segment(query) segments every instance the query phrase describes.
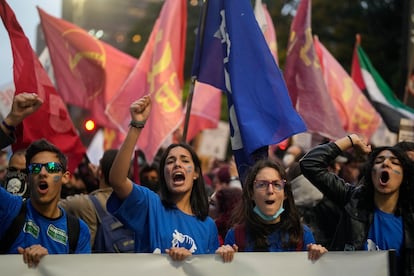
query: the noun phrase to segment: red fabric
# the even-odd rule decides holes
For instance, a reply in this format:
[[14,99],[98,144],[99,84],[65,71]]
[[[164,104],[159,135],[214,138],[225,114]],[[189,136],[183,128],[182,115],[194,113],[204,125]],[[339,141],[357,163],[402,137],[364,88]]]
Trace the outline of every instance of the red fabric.
[[220,117],[221,109],[222,96],[222,92],[218,89],[214,87],[204,83],[196,82],[194,89],[193,99],[187,135],[186,140],[190,141],[200,132],[205,129],[212,129],[217,128]]
[[183,112],[182,103],[183,73],[187,17],[187,0],[165,0],[159,16],[156,22],[147,44],[139,60],[123,87],[110,103],[106,112],[122,131],[127,132],[130,118],[129,108],[132,102],[147,94],[151,95],[152,103],[151,114],[141,134],[137,146],[144,152],[148,162],[152,162],[155,155],[164,142],[181,125]]
[[115,125],[111,122],[105,113],[105,108],[108,103],[119,90],[131,72],[137,61],[136,59],[93,37],[84,30],[73,24],[50,15],[38,7],[41,24],[49,51],[54,70],[57,87],[60,94],[66,103],[74,105],[90,110],[94,119],[98,125],[116,129]]
[[337,111],[341,119],[343,128],[350,133],[357,133],[362,135],[368,139],[370,139],[379,126],[381,120],[379,115],[366,97],[347,73],[316,37],[313,42],[321,65],[324,78],[326,85],[333,100]]
[[357,47],[359,43],[358,40],[357,42],[354,49],[352,62],[351,75],[352,78],[359,88],[359,89],[363,91],[366,90],[366,86],[362,75],[361,67],[359,63],[359,61]]
[[276,36],[276,32],[274,27],[272,19],[268,11],[267,6],[266,4],[263,4],[263,10],[265,15],[266,23],[266,28],[264,31],[264,36],[275,59],[276,63],[279,63],[278,58],[278,48]]
[[296,16],[294,18],[291,26],[287,57],[285,67],[284,75],[291,99],[294,106],[305,122],[309,132],[314,132],[331,139],[337,139],[344,136],[345,132],[323,79],[321,68],[313,45],[311,29],[311,0],[302,0],[299,5]]
[[86,151],[74,127],[65,105],[61,98],[57,93],[48,76],[31,47],[28,39],[25,35],[12,10],[5,0],[0,0],[1,5],[0,14],[4,24],[9,34],[14,62],[13,66],[14,74],[15,94],[26,92],[30,92],[38,94],[43,101],[43,105],[34,113],[26,118],[19,127],[16,133],[17,142],[13,146],[13,150],[25,148],[33,141],[41,138],[45,138],[58,147],[69,158],[68,169],[73,172],[82,158]]

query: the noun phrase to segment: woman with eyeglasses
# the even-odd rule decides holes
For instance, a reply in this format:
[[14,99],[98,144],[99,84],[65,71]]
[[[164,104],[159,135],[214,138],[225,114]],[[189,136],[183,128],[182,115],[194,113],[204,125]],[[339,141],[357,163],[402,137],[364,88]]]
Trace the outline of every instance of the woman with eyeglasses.
[[309,251],[308,257],[312,260],[316,260],[328,250],[322,246],[316,244],[311,230],[306,226],[301,223],[299,214],[294,202],[290,184],[286,180],[285,169],[279,164],[270,160],[259,160],[250,170],[244,182],[242,200],[239,208],[235,208],[236,212],[234,217],[235,227],[229,230],[225,239],[225,245],[238,245],[238,251],[259,252]]
[[69,181],[70,174],[67,170],[67,160],[65,156],[57,147],[46,140],[42,139],[33,142],[26,151],[26,163],[30,193],[29,199],[25,200],[20,196],[10,194],[4,189],[0,187],[0,254],[22,254],[24,263],[31,267],[36,266],[42,257],[48,254],[91,253],[89,229],[85,222],[68,214],[58,206],[62,185]]

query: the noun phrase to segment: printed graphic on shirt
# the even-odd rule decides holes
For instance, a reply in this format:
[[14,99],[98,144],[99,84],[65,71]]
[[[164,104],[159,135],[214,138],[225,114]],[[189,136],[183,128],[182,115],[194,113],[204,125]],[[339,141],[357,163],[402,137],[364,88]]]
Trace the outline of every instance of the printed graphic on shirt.
[[194,253],[197,249],[197,247],[194,240],[190,236],[182,234],[175,229],[174,233],[172,234],[173,238],[172,243],[172,247],[183,247],[187,249],[192,253]]
[[47,233],[47,234],[51,239],[64,245],[66,245],[68,237],[67,236],[66,231],[62,230],[51,224],[48,226]]
[[369,239],[367,239],[367,243],[366,245],[367,251],[380,251],[380,249],[373,240]]
[[39,236],[40,231],[40,227],[33,221],[31,220],[27,220],[23,228],[23,230],[24,232],[29,234],[33,236],[33,237],[37,239]]

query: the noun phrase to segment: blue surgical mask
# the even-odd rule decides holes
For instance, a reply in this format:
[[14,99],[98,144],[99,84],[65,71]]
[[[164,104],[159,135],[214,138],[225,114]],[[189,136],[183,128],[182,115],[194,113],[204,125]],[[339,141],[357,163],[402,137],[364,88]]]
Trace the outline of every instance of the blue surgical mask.
[[272,221],[278,218],[284,210],[283,205],[283,201],[278,211],[272,216],[265,215],[257,206],[257,204],[253,209],[253,211],[264,220],[267,221]]

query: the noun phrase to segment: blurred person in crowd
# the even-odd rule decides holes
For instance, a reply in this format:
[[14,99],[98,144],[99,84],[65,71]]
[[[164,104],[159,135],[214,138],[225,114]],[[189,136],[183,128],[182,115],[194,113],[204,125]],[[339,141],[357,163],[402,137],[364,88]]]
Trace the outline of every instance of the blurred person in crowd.
[[[59,205],[69,213],[84,220],[87,224],[91,235],[90,239],[90,243],[93,249],[98,222],[98,221],[94,205],[90,199],[88,193],[82,193],[69,196],[59,201]],[[118,151],[115,149],[111,149],[105,151],[99,162],[99,166],[95,169],[94,167],[91,171],[95,172],[96,177],[99,181],[99,189],[93,191],[89,194],[97,197],[102,206],[106,209],[106,202],[112,192],[112,189],[108,183],[109,179],[109,172],[114,159]]]
[[8,155],[7,151],[3,150],[0,150],[0,184],[4,185],[3,182],[4,184],[5,177],[7,173],[8,165]]
[[[60,191],[63,184],[69,181],[70,174],[67,170],[67,160],[65,156],[57,147],[46,140],[42,139],[31,143],[26,152],[26,166],[28,170],[28,176],[30,191],[30,198],[25,200],[20,196],[13,195],[0,188],[0,232],[2,252],[13,254],[23,254],[23,260],[30,267],[36,266],[42,257],[48,254],[91,253],[89,230],[85,222],[74,217],[78,226],[75,248],[71,247],[69,228],[70,215],[57,205],[60,198]],[[9,237],[5,238],[9,233],[9,227],[13,226],[16,217],[20,215],[22,209],[24,219],[19,232],[14,231],[15,235],[14,239]]]
[[286,169],[288,170],[291,164],[295,162],[297,162],[303,157],[304,153],[305,153],[303,148],[300,146],[296,144],[294,144],[289,146],[283,156],[282,161],[283,164]]
[[14,96],[11,109],[6,117],[0,125],[0,150],[7,146],[15,142],[15,138],[14,133],[18,125],[28,116],[34,112],[39,109],[43,102],[36,93],[21,93]]
[[136,252],[159,253],[167,253],[174,261],[180,261],[193,254],[201,254],[216,253],[222,256],[223,260],[227,262],[232,260],[235,252],[234,248],[230,246],[219,246],[217,229],[214,222],[208,215],[208,202],[201,169],[201,164],[193,148],[186,143],[172,144],[164,150],[159,167],[160,195],[157,194],[145,187],[136,185],[127,177],[129,164],[134,148],[151,110],[151,98],[147,95],[132,103],[130,107],[131,121],[129,130],[112,166],[110,173],[110,183],[114,191],[108,200],[107,205],[108,210],[116,216],[123,223],[136,232]]
[[361,174],[363,167],[366,163],[366,156],[352,150],[350,150],[342,152],[342,156],[346,158],[346,162],[341,163],[341,167],[338,173],[339,177],[343,178],[346,182],[354,185],[358,185],[361,177]]
[[[327,197],[339,208],[341,213],[339,222],[334,235],[330,249],[350,251],[361,250],[388,250],[392,249],[396,252],[399,271],[399,275],[411,275],[414,270],[414,254],[412,242],[414,238],[414,214],[413,210],[414,194],[414,169],[413,164],[404,151],[397,147],[378,147],[371,151],[371,146],[366,144],[357,134],[351,134],[335,141],[315,147],[306,154],[300,162],[302,173]],[[340,154],[352,147],[362,153],[370,155],[363,172],[361,185],[356,186],[348,183],[328,170],[328,165]]]
[[6,174],[5,179],[3,186],[7,191],[13,194],[21,196],[25,198],[28,198],[30,194],[30,190],[28,186],[27,175],[26,163],[25,150],[16,150],[11,156],[9,162],[9,166]]
[[232,214],[237,206],[240,204],[242,196],[242,192],[241,188],[237,187],[225,187],[214,193],[209,202],[209,216],[213,218],[217,227],[219,236],[220,245],[224,245],[224,239],[227,232],[232,226],[231,220]]
[[254,252],[308,251],[308,258],[315,261],[328,251],[323,246],[315,244],[315,240],[309,228],[301,223],[299,213],[295,205],[290,183],[286,179],[286,174],[283,166],[271,160],[264,159],[256,162],[254,166],[250,169],[246,177],[243,187],[243,192],[241,204],[236,208],[235,221],[235,227],[229,230],[225,238],[225,244],[238,246],[239,251]]
[[398,142],[395,146],[398,148],[399,148],[405,152],[412,161],[414,161],[414,142],[404,141],[400,141],[402,142]]
[[158,165],[154,163],[151,164],[144,164],[141,169],[140,167],[139,173],[140,185],[144,186],[157,193],[159,193],[160,188],[159,181],[158,169]]

